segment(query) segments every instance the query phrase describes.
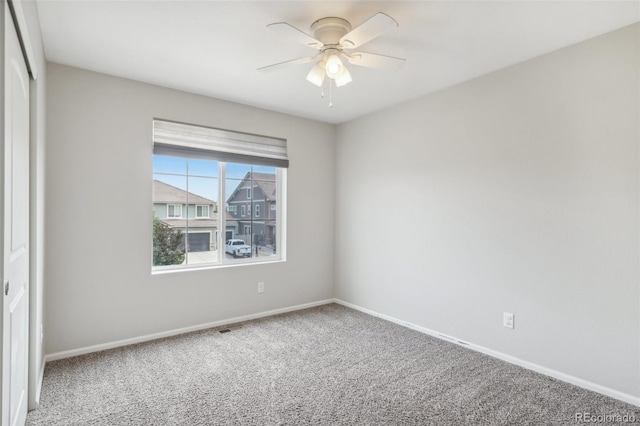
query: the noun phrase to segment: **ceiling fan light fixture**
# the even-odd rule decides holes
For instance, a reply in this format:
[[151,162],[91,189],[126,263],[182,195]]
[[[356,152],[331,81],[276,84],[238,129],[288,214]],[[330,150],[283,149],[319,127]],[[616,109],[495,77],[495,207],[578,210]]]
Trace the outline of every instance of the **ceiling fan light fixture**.
[[[291,65],[315,62],[313,68],[308,72],[306,79],[315,86],[323,88],[327,77],[335,82],[336,87],[344,86],[352,81],[352,77],[344,60],[353,65],[372,68],[397,68],[404,63],[405,59],[383,55],[363,52],[348,52],[367,43],[387,31],[398,27],[398,22],[388,15],[382,12],[378,12],[354,29],[346,19],[335,17],[326,17],[316,20],[310,27],[312,35],[285,22],[278,22],[267,25],[268,29],[283,36],[287,37],[304,45],[319,50],[315,56],[310,56],[282,62],[257,69],[262,72],[278,69]],[[329,91],[334,84],[328,84]]]
[[306,78],[309,82],[319,87],[321,87],[324,81],[325,75],[325,70],[324,61],[320,61],[311,69]]
[[345,85],[351,82],[352,78],[350,73],[347,67],[343,67],[342,71],[334,80],[336,84],[336,87],[340,87]]
[[343,64],[339,57],[337,53],[330,53],[327,57],[326,61],[325,68],[326,73],[329,78],[334,79],[339,76],[344,68]]

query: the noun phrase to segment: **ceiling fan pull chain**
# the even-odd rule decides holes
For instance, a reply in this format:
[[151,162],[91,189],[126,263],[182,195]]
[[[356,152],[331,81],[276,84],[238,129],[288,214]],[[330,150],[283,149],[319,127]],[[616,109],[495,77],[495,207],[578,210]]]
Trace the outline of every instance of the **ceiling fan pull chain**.
[[332,100],[332,85],[331,81],[332,81],[330,78],[329,83],[329,108],[331,108],[333,107]]

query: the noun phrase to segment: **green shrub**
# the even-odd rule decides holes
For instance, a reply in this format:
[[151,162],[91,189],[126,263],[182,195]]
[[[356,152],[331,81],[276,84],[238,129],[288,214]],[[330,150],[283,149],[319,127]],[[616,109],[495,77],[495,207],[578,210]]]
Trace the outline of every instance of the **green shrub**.
[[185,258],[184,243],[184,234],[182,230],[174,228],[154,217],[153,222],[153,264],[154,266],[183,264]]

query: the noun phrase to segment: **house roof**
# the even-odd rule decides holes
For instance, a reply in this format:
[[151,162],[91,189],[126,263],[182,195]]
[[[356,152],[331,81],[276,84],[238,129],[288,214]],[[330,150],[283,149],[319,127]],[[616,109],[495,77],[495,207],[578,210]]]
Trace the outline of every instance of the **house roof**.
[[276,201],[276,178],[275,174],[265,173],[251,172],[247,172],[247,173],[237,186],[233,193],[229,197],[226,202],[228,202],[235,197],[238,191],[242,188],[244,184],[248,179],[252,180],[254,184],[261,188],[267,200],[272,201]]
[[274,181],[255,181],[256,184],[261,188],[265,195],[267,199],[267,200],[271,200],[275,201],[276,197],[276,182]]
[[191,204],[216,205],[216,202],[168,184],[162,181],[154,180],[153,183],[153,203],[165,203],[169,204],[173,203],[186,204]]

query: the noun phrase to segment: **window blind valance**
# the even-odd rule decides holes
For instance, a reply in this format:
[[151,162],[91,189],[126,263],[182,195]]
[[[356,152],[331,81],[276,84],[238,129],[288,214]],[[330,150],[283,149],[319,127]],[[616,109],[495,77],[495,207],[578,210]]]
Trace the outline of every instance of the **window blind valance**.
[[193,125],[163,120],[153,119],[153,146],[154,154],[213,160],[217,161],[232,162],[287,168],[289,164],[287,153],[287,140],[283,139]]

